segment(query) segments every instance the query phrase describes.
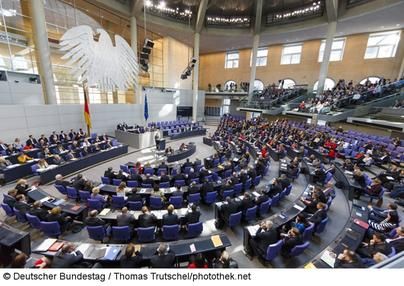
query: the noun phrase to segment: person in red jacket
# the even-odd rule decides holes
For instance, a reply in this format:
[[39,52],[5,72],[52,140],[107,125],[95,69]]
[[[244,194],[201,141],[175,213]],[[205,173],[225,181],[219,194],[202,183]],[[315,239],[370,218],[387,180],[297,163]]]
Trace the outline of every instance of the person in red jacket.
[[190,261],[188,265],[188,268],[208,268],[208,264],[205,258],[204,258],[202,253],[198,253],[195,257],[193,254],[190,258]]

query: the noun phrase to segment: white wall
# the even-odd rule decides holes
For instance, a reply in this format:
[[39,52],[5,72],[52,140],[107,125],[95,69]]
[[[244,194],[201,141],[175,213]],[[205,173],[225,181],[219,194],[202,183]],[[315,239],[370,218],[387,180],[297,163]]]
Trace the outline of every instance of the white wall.
[[[25,141],[29,134],[36,136],[43,134],[49,135],[53,131],[59,132],[63,130],[66,132],[70,129],[86,128],[83,115],[83,105],[32,105],[28,106],[16,105],[0,105],[0,139],[6,143],[11,142],[17,137]],[[94,104],[90,106],[93,128],[91,132],[114,134],[113,133],[117,124],[124,121],[130,124],[144,124],[144,106],[139,104]],[[153,104],[149,103],[149,121],[167,121],[176,119],[176,107],[172,104]]]
[[190,47],[170,37],[165,37],[163,41],[164,81],[164,87],[168,88],[185,89],[192,89],[192,75],[185,80],[181,80],[180,76],[188,64],[193,55],[193,49]]
[[[176,106],[193,106],[192,102],[193,100],[193,93],[191,89],[173,89],[149,88],[145,87],[143,93],[147,95],[149,105],[150,104],[158,104],[167,105],[167,103],[172,104]],[[198,121],[203,119],[205,102],[205,91],[198,90],[198,104],[197,119]],[[169,107],[163,107],[165,110]],[[151,114],[149,108],[149,116]]]
[[36,104],[44,104],[44,101],[42,93],[42,89],[41,84],[30,83],[9,81],[0,81],[0,104],[21,104],[25,105]]

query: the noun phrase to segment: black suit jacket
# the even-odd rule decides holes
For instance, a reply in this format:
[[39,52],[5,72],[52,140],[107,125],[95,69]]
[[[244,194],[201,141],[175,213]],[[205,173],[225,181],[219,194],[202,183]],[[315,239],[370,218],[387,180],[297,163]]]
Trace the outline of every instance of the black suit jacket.
[[101,218],[95,217],[87,217],[84,221],[84,223],[88,226],[104,226],[106,224],[105,221],[104,222]]
[[48,213],[47,211],[41,208],[36,208],[32,209],[28,212],[30,215],[37,216],[41,221],[45,221]]
[[51,268],[69,268],[73,265],[79,262],[83,259],[83,254],[79,251],[77,251],[75,255],[71,253],[61,254],[60,252],[59,255],[54,256],[51,266]]
[[190,224],[199,222],[200,214],[200,213],[198,210],[194,212],[188,212],[185,217],[187,224]]
[[284,243],[282,247],[282,253],[285,254],[289,254],[290,251],[297,245],[299,245],[303,243],[302,237],[299,235],[295,237],[287,237],[284,239]]
[[224,218],[228,219],[231,214],[238,212],[240,207],[238,203],[233,200],[229,203],[226,203],[221,206],[221,213],[222,213]]
[[327,214],[326,210],[320,209],[322,210],[317,210],[309,219],[309,221],[317,225],[318,224],[324,219],[327,217]]
[[155,255],[151,257],[150,262],[150,267],[153,268],[172,268],[175,261],[175,254],[170,252],[165,255]]
[[127,257],[124,255],[121,257],[120,262],[120,268],[139,268],[142,266],[142,262],[143,258],[141,253],[138,253],[136,256],[132,257]]
[[23,202],[19,202],[17,201],[14,206],[14,208],[21,212],[21,213],[27,213],[30,209],[30,207],[27,203]]
[[155,215],[148,213],[144,214],[139,215],[138,220],[139,227],[145,228],[148,227],[155,226],[157,221],[157,219]]
[[266,251],[269,245],[272,244],[276,243],[278,240],[278,233],[276,229],[270,229],[269,231],[265,231],[261,228],[259,228],[254,239],[257,241],[257,245],[259,249],[262,253],[266,253]]
[[170,214],[166,213],[168,214],[163,215],[162,222],[163,225],[172,225],[179,224],[179,219],[177,214]]

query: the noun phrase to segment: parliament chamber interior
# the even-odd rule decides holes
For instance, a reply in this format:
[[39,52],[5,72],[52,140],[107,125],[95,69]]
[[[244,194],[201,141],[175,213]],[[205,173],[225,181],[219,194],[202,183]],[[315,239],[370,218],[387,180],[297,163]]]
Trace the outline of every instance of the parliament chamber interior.
[[0,268],[68,268],[324,268],[404,268],[404,40],[404,2],[400,0],[232,0],[0,0]]

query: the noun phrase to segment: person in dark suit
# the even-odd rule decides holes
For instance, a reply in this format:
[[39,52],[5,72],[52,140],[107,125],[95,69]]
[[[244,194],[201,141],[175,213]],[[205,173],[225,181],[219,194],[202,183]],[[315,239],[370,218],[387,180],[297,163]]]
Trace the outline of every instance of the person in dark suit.
[[344,251],[338,255],[335,261],[334,268],[363,268],[365,267],[360,258],[356,253],[348,249],[344,249]]
[[162,225],[174,225],[179,224],[179,220],[178,215],[174,213],[174,206],[170,204],[167,208],[168,213],[163,215],[162,221]]
[[370,243],[365,243],[358,248],[356,252],[363,258],[372,258],[375,254],[379,252],[385,255],[389,255],[391,252],[391,247],[386,241],[384,234],[379,233],[375,232],[372,237],[372,239],[368,242]]
[[104,173],[104,177],[107,177],[111,179],[111,181],[114,177],[115,179],[115,173],[114,175],[113,169],[112,167],[108,167],[108,168]]
[[245,192],[242,201],[241,199],[241,204],[240,206],[243,213],[249,208],[253,207],[255,205],[254,200],[251,196],[250,193],[246,192]]
[[71,183],[68,181],[64,180],[63,176],[61,174],[57,174],[55,177],[55,185],[61,185],[65,187],[70,186],[71,186]]
[[78,174],[75,178],[73,178],[72,182],[72,186],[77,190],[81,190],[85,187],[85,183],[86,181],[83,176],[82,174]]
[[48,213],[46,210],[41,208],[42,205],[40,201],[35,201],[32,206],[32,208],[27,212],[31,215],[38,217],[41,221],[45,221]]
[[289,233],[280,235],[284,237],[283,240],[284,242],[282,246],[281,251],[282,256],[287,256],[289,255],[291,250],[296,246],[302,244],[303,242],[301,235],[298,229],[293,227],[287,232]]
[[281,174],[280,178],[279,179],[280,185],[281,183],[282,190],[288,187],[291,183],[289,179],[287,178],[286,174]]
[[169,182],[170,180],[169,176],[164,172],[161,172],[160,181],[160,183]]
[[52,261],[51,268],[71,268],[76,264],[82,261],[83,257],[83,254],[79,251],[75,251],[75,246],[70,243],[66,243],[62,248],[54,257]]
[[49,213],[46,217],[46,221],[50,222],[54,222],[55,221],[59,223],[61,230],[62,233],[67,230],[70,226],[72,222],[72,220],[70,216],[65,216],[65,215],[61,213],[61,208],[59,207],[55,207],[51,209]]
[[132,190],[132,191],[126,194],[127,196],[127,201],[129,201],[133,202],[138,201],[143,202],[142,196],[138,193],[137,192],[135,188],[133,189]]
[[272,184],[270,186],[269,192],[269,196],[273,197],[274,196],[279,193],[281,193],[283,189],[282,190],[282,186],[276,177],[274,180],[273,178]]
[[33,136],[34,135],[29,135],[29,137],[26,142],[26,145],[31,146],[29,145],[33,145],[36,146],[38,142]]
[[187,176],[186,177],[186,183],[189,185],[193,179],[195,179],[199,178],[199,175],[196,173],[195,172],[193,168],[191,168]]
[[240,206],[240,204],[233,199],[227,196],[226,201],[219,209],[219,214],[220,218],[224,220],[224,221],[228,221],[231,214],[233,214],[239,212]]
[[204,197],[207,193],[215,191],[214,190],[214,186],[212,182],[210,182],[206,179],[203,184],[201,188],[201,196]]
[[21,194],[26,195],[29,189],[29,185],[25,179],[21,179],[19,180],[18,180],[16,185],[15,188],[16,189],[18,194]]
[[316,226],[321,223],[321,221],[325,219],[327,217],[326,204],[320,202],[316,204],[317,210],[308,220],[316,225]]
[[185,171],[185,168],[189,167],[193,167],[193,165],[190,161],[188,157],[186,160],[186,161],[182,166],[182,171]]
[[172,192],[171,196],[174,197],[183,197],[184,193],[181,191],[181,187],[177,187],[175,191],[173,192]]
[[188,188],[188,194],[192,194],[199,193],[200,189],[200,187],[194,182],[190,183],[190,184]]
[[396,228],[396,234],[393,238],[389,239],[386,240],[390,247],[394,247],[397,253],[404,251],[404,227],[401,226]]
[[151,257],[150,262],[150,267],[153,268],[172,268],[174,264],[175,260],[175,254],[169,251],[169,248],[167,244],[161,243],[157,249],[157,253]]
[[254,237],[250,238],[249,243],[250,248],[248,251],[251,256],[260,256],[265,255],[266,252],[269,245],[277,242],[279,238],[279,234],[277,230],[273,227],[273,223],[270,219],[266,221],[262,222]]
[[127,245],[125,252],[121,257],[120,260],[120,268],[140,268],[142,265],[143,256],[141,252],[135,250],[135,246],[131,243]]
[[3,204],[4,203],[8,205],[12,208],[13,208],[16,202],[17,190],[13,189],[11,190],[9,190],[7,194],[8,194],[8,196],[4,196],[3,200]]
[[301,200],[306,206],[305,212],[310,214],[314,214],[317,210],[317,205],[320,201],[319,200],[318,195],[316,192],[312,192],[311,197],[305,198],[302,197]]
[[14,205],[14,208],[19,211],[23,214],[27,213],[30,209],[30,205],[28,204],[26,199],[24,195],[21,194],[16,196],[16,201]]
[[100,218],[97,217],[98,213],[98,211],[97,210],[93,210],[89,212],[89,216],[84,220],[84,224],[88,226],[105,226],[106,224],[106,222]]
[[168,167],[166,163],[164,162],[166,161],[161,161],[163,162],[159,165],[158,169],[164,169],[166,173],[167,171],[168,173]]
[[146,179],[141,183],[146,184],[153,186],[154,184],[154,183],[153,179],[150,178],[150,174],[147,174],[146,177]]
[[117,217],[117,225],[120,226],[128,226],[130,230],[133,230],[133,225],[135,221],[135,219],[133,215],[128,212],[128,208],[127,207],[123,207],[120,214]]
[[149,227],[156,226],[157,220],[156,216],[153,214],[151,214],[146,206],[143,206],[142,209],[142,213],[138,218],[138,223],[139,227],[145,228]]
[[187,224],[191,224],[199,222],[200,216],[201,214],[196,204],[192,204],[190,209],[187,212],[185,216],[186,225]]

